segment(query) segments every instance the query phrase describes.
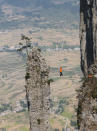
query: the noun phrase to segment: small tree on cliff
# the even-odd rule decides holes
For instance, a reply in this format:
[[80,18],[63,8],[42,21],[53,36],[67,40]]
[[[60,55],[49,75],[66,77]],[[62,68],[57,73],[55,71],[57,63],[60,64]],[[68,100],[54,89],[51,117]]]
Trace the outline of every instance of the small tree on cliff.
[[32,48],[31,44],[32,45],[30,40],[32,39],[24,35],[21,35],[21,40],[24,42],[19,42],[20,47],[21,46],[17,51],[21,51],[22,52],[24,50],[26,50],[26,54],[28,58],[28,54],[29,48]]

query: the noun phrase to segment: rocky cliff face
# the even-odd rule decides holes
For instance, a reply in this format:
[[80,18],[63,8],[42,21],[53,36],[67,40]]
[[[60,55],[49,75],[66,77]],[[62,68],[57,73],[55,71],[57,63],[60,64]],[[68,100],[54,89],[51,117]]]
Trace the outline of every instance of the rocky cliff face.
[[26,92],[28,104],[29,113],[30,121],[30,131],[50,131],[49,121],[50,105],[50,84],[48,78],[49,73],[49,69],[47,65],[46,64],[45,60],[43,59],[41,55],[40,50],[34,49],[31,50],[33,51],[29,54],[27,62],[26,75],[25,77],[26,81]]
[[79,100],[78,109],[78,123],[79,131],[97,131],[97,78],[93,77],[92,78],[86,79],[83,84],[79,91],[79,97],[78,95]]
[[78,118],[78,123],[79,131],[97,131],[97,0],[80,0],[80,17],[81,15],[80,22],[81,20],[80,27],[80,34],[81,52],[81,68],[85,78],[81,88],[80,88],[78,97],[79,99],[77,116]]
[[81,51],[81,68],[85,76],[88,74],[88,69],[94,62],[97,57],[97,0],[80,0],[80,35]]

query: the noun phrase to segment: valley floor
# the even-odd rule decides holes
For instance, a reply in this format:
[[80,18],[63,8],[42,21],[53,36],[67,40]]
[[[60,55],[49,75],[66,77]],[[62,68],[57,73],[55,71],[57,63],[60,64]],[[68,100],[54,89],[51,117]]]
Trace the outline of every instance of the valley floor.
[[[80,87],[80,80],[82,75],[80,69],[80,53],[78,49],[72,49],[71,50],[72,46],[78,47],[79,45],[78,32],[74,31],[70,34],[70,30],[67,30],[66,35],[68,31],[68,35],[64,36],[64,32],[62,33],[58,32],[55,30],[43,30],[38,33],[34,33],[33,37],[33,41],[38,41],[43,47],[42,43],[52,49],[51,45],[54,41],[58,41],[60,44],[60,38],[62,42],[63,41],[65,40],[67,44],[68,44],[70,49],[67,48],[63,50],[50,50],[42,51],[43,53],[44,58],[46,59],[47,63],[50,67],[50,76],[54,81],[51,85],[51,111],[50,122],[53,130],[56,129],[60,129],[60,131],[65,130],[63,129],[69,128],[74,131],[76,131],[76,126],[77,128],[76,121],[77,99],[77,97],[76,99],[77,94],[76,90]],[[21,55],[16,52],[0,52],[0,128],[5,129],[8,131],[28,131],[29,129],[29,122],[27,109],[27,105],[25,97],[25,86],[24,88],[25,83],[24,79],[25,75],[25,60]],[[11,42],[13,42],[18,43],[20,37],[18,37],[17,30],[13,32],[13,37],[17,36],[17,41],[16,39]],[[10,44],[11,40],[12,32],[5,36],[9,39],[8,40],[9,46],[13,46]],[[62,65],[63,71],[63,77],[59,77],[59,69]],[[0,39],[2,40],[2,46],[4,46],[3,42],[4,43],[7,44],[7,40],[3,41],[4,39],[4,34],[2,34]],[[41,33],[42,40],[40,40],[39,36]],[[19,34],[20,36],[21,32],[19,29]]]

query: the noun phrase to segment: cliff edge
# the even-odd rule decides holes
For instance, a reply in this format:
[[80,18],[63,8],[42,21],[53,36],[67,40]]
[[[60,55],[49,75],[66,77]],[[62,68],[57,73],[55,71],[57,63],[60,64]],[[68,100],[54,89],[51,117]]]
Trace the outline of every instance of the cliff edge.
[[85,77],[88,75],[88,68],[94,63],[96,58],[97,58],[97,0],[80,0],[80,42],[81,58],[81,68],[83,73]]
[[78,99],[79,99],[78,106],[77,116],[78,120],[78,125],[79,131],[97,131],[97,0],[80,0],[80,42],[81,60],[81,68],[84,76],[83,83],[79,90]]

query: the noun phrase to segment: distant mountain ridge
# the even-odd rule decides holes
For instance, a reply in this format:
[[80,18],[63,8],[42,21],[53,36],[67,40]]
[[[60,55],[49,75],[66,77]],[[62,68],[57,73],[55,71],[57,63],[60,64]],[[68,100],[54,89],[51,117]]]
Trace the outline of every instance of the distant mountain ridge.
[[[41,19],[39,18],[44,17],[48,22],[49,20],[50,25],[46,25],[47,28],[47,26],[51,27],[56,26],[54,22],[60,23],[60,20],[65,21],[64,25],[68,24],[70,21],[70,25],[72,21],[77,22],[79,22],[79,0],[61,0],[63,1],[57,0],[15,0],[1,0],[0,3],[0,19],[1,17],[0,25],[0,29],[4,27],[5,29],[8,28],[13,27],[15,28],[19,26],[22,22],[28,24],[30,20],[31,21],[29,25],[33,24],[32,23],[31,19],[34,17],[38,17],[38,19],[39,20],[35,21],[34,26],[39,26],[40,28],[39,22],[41,22]],[[17,21],[13,20],[13,18],[18,19]],[[26,18],[22,20],[22,17],[24,17]],[[53,21],[53,25],[52,23],[51,21]],[[19,19],[18,17],[19,15]],[[45,22],[44,20],[43,22]]]
[[79,0],[61,0],[63,1],[57,0],[15,0],[17,1],[13,0],[8,0],[4,1],[6,0],[1,0],[0,4],[3,5],[4,4],[8,4],[13,6],[17,6],[20,7],[18,6],[22,7],[26,6],[24,7],[29,6],[33,6],[31,5],[38,6],[44,6],[48,7],[57,5],[61,5],[66,4],[66,3],[75,5],[79,4]]

